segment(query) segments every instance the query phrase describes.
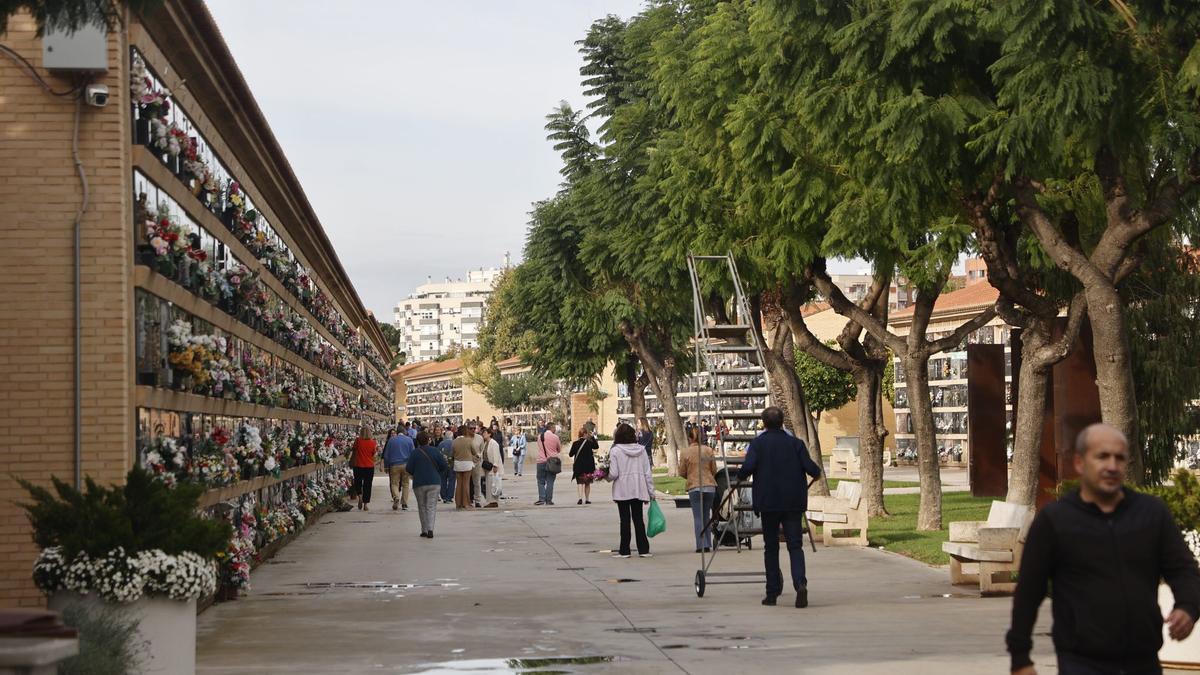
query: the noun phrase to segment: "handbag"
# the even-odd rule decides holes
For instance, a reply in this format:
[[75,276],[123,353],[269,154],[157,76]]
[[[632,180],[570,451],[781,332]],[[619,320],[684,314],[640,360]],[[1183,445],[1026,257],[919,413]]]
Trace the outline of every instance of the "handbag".
[[492,471],[494,467],[494,464],[487,460],[483,460],[481,464],[481,468],[485,471]]
[[545,463],[546,467],[546,472],[552,474],[559,474],[562,470],[562,459],[558,456],[552,456],[547,458]]

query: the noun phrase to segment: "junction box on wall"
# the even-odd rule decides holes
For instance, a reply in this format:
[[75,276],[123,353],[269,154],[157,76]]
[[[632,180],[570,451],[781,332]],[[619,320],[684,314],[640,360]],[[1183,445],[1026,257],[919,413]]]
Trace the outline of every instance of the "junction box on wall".
[[59,73],[107,73],[107,28],[102,25],[85,24],[72,33],[47,25],[42,39],[43,51],[43,67],[52,72]]

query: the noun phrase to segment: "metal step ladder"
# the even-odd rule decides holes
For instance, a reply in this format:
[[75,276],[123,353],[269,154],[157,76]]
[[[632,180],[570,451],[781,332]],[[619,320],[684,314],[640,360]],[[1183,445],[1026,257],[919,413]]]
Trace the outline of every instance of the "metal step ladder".
[[[714,438],[719,460],[716,489],[720,495],[704,531],[712,533],[712,551],[700,551],[701,565],[695,576],[695,592],[702,598],[708,584],[731,584],[762,583],[765,572],[711,572],[710,568],[725,542],[730,541],[737,551],[752,548],[751,538],[762,533],[761,524],[751,507],[751,481],[737,479],[737,471],[744,461],[745,449],[761,430],[761,413],[771,402],[764,359],[753,317],[732,255],[707,256],[688,254],[688,268],[693,292],[695,373],[707,373],[707,385],[715,408],[707,412],[714,417]],[[701,271],[707,274],[724,276],[722,287],[732,284],[734,299],[730,324],[710,325],[705,307]],[[692,423],[700,426],[699,411]]]

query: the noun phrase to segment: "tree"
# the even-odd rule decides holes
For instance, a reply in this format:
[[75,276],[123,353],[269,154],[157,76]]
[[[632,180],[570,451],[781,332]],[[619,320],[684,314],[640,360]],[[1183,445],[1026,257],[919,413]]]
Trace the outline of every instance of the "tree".
[[53,26],[69,32],[73,32],[85,26],[91,25],[105,28],[111,32],[121,21],[123,6],[128,6],[134,13],[142,13],[162,4],[162,0],[0,0],[0,37],[6,33],[8,17],[23,10],[31,14],[36,23],[38,35],[42,35],[47,26]]
[[[1120,297],[1121,285],[1138,266],[1139,241],[1167,226],[1193,201],[1200,175],[1200,122],[1195,95],[1200,84],[1200,56],[1195,37],[1200,15],[1175,4],[1136,2],[1064,4],[1041,0],[1021,0],[975,7],[958,3],[846,3],[820,16],[840,61],[840,76],[807,93],[829,134],[873,152],[876,161],[856,162],[863,181],[888,194],[890,200],[915,207],[928,198],[959,197],[978,235],[991,274],[1007,262],[986,249],[997,240],[1037,242],[1037,256],[1062,270],[1082,293],[1092,331],[1103,419],[1124,431],[1140,447],[1127,310]],[[1018,282],[991,281],[1036,322],[1045,322],[1049,302],[1061,308],[1075,291],[1039,302],[1037,284],[1022,284],[1018,266],[1009,268]],[[772,2],[778,13],[804,14],[794,3]],[[1137,453],[1131,475],[1138,481],[1144,472],[1144,457]],[[1050,341],[1043,341],[1049,361],[1063,352]],[[852,117],[853,124],[828,124],[840,115]]]
[[[796,370],[805,392],[814,417],[819,417],[820,413],[838,409],[854,400],[855,388],[853,379],[848,373],[829,366],[798,349],[795,356]],[[828,341],[829,347],[836,347],[836,342]]]

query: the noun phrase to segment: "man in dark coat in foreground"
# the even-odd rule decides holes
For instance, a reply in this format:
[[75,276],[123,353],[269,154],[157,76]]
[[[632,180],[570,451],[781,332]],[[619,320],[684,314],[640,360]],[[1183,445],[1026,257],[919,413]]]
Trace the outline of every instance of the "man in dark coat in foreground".
[[807,507],[807,476],[818,477],[822,469],[810,458],[806,444],[783,431],[783,411],[772,405],[763,411],[762,418],[766,430],[751,442],[743,465],[738,474],[740,480],[752,476],[753,511],[760,515],[764,537],[764,560],[766,575],[766,595],[761,604],[774,605],[784,586],[779,563],[779,529],[783,528],[789,553],[793,586],[797,594],[795,605],[799,609],[807,606],[807,583],[803,550],[804,514]]

